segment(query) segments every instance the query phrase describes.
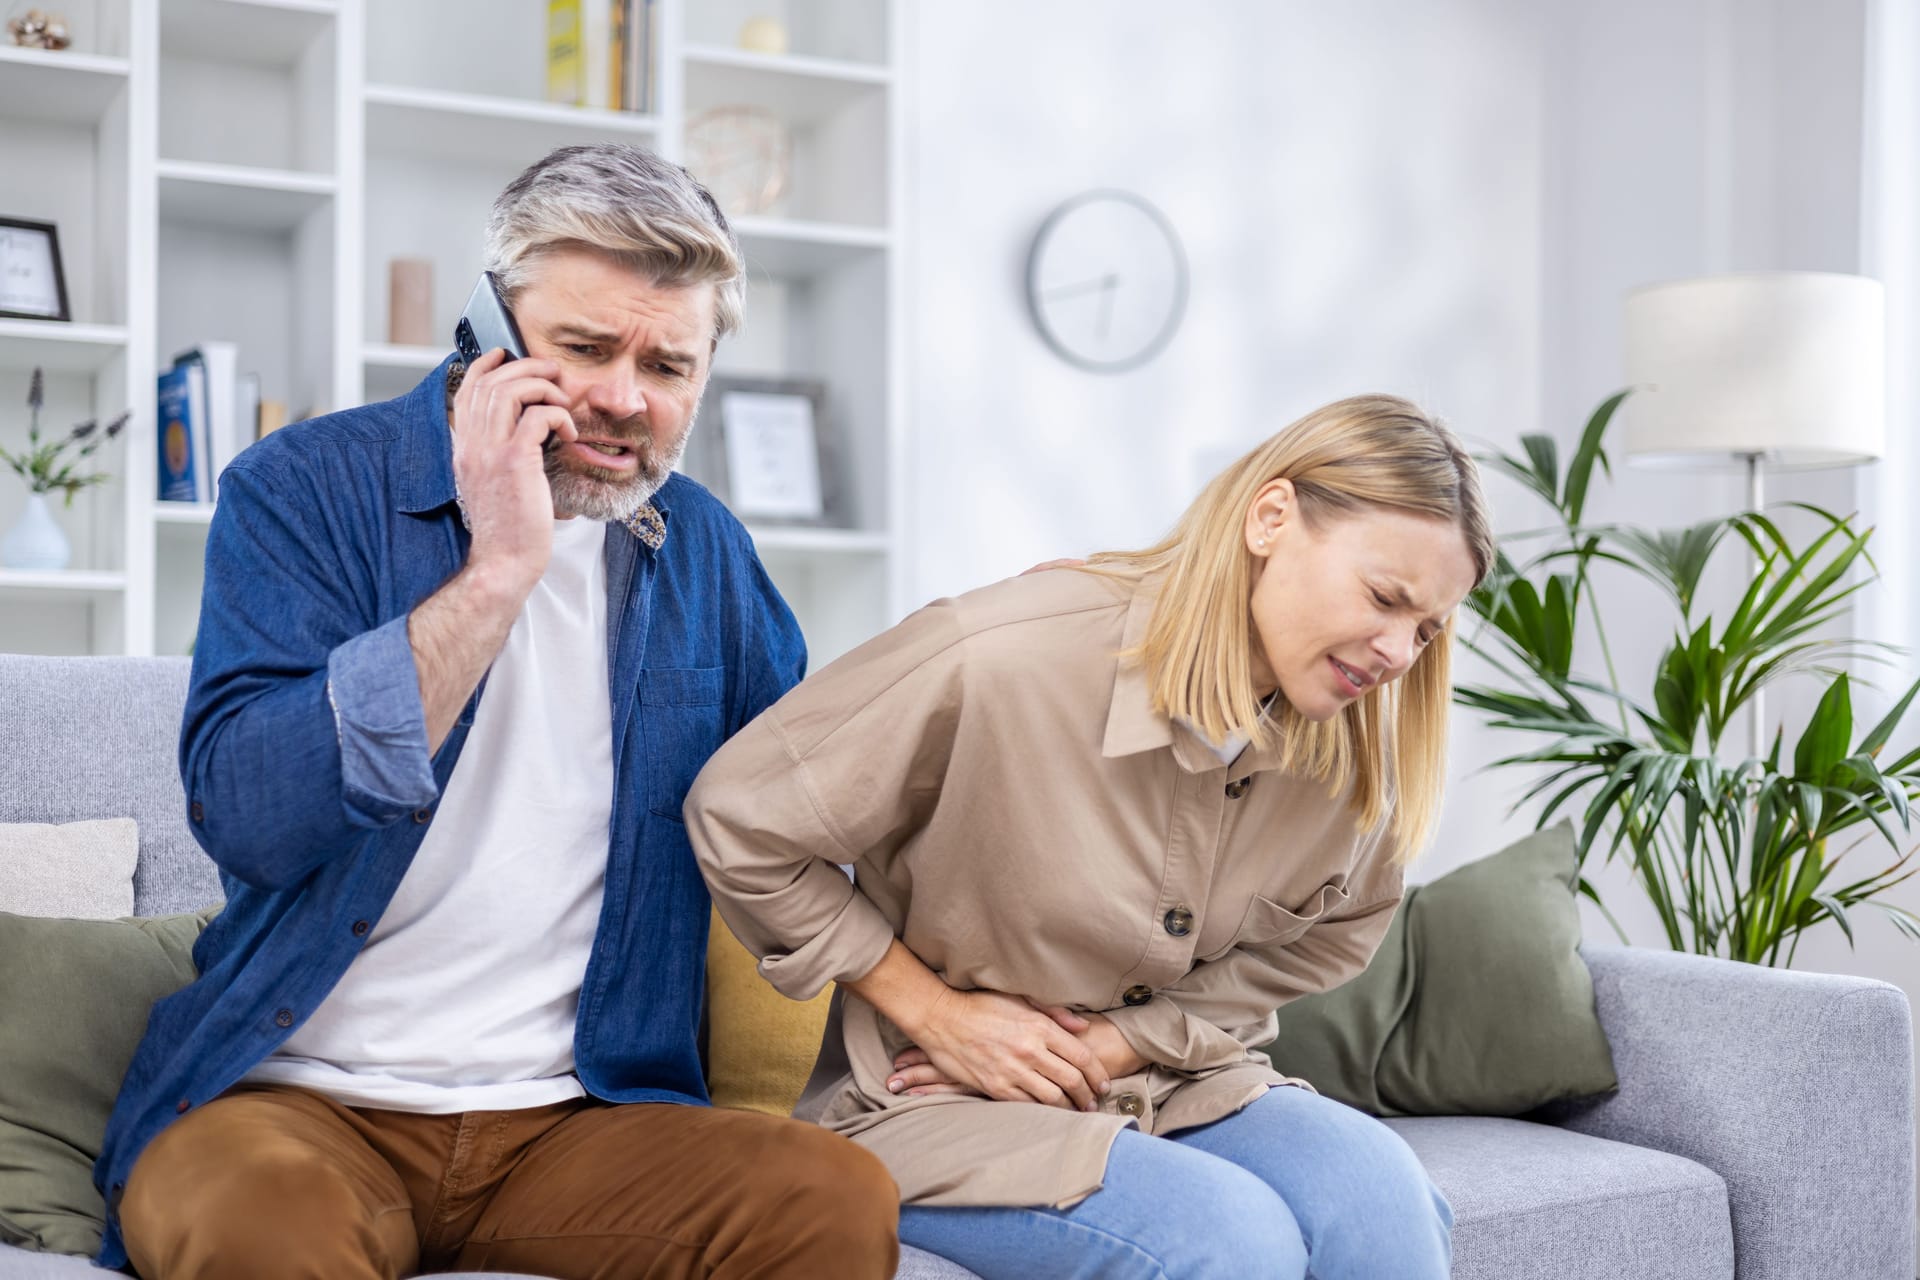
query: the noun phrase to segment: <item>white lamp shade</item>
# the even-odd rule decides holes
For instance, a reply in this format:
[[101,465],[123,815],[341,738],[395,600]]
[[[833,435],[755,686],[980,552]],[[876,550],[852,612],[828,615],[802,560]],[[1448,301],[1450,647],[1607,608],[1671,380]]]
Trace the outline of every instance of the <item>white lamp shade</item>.
[[1884,286],[1864,277],[1829,273],[1779,272],[1699,278],[1637,289],[1626,298],[1625,373],[1634,392],[1624,404],[1627,452],[1639,463],[1723,465],[1733,456],[1759,455],[1772,467],[1847,466],[1879,457],[1886,447]]

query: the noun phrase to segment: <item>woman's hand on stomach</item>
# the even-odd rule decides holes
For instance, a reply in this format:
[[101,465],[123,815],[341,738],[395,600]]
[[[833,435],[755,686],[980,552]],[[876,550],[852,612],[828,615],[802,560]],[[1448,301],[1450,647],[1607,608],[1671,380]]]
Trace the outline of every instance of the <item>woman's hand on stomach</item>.
[[928,1008],[916,1035],[916,1045],[896,1060],[896,1073],[889,1078],[889,1090],[919,1096],[936,1093],[967,1093],[1005,1101],[1031,1101],[1085,1111],[1098,1110],[1099,1098],[1109,1088],[1109,1075],[1096,1052],[1055,1018],[1019,998],[994,992],[950,990]]
[[[1147,1064],[1109,1019],[1097,1014],[1079,1015],[1061,1006],[1031,1006],[1080,1041],[1092,1054],[1106,1080],[1142,1071]],[[894,1063],[895,1074],[888,1079],[890,1090],[916,1096],[942,1093],[983,1094],[982,1090],[960,1083],[937,1065],[925,1049],[915,1045],[897,1056]],[[1104,1095],[1108,1088],[1104,1081],[1096,1091]]]

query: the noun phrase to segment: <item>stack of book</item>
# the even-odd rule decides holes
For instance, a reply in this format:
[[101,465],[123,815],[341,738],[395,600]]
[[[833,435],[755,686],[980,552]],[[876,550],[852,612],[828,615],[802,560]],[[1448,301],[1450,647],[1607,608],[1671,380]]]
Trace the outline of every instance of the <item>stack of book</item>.
[[207,341],[175,357],[172,367],[158,377],[158,499],[162,501],[212,503],[220,471],[247,446],[287,422],[285,402],[262,399],[258,374],[237,375],[237,347],[231,342]]
[[569,105],[641,112],[655,110],[652,51],[657,42],[656,0],[548,0],[547,96],[550,101]]

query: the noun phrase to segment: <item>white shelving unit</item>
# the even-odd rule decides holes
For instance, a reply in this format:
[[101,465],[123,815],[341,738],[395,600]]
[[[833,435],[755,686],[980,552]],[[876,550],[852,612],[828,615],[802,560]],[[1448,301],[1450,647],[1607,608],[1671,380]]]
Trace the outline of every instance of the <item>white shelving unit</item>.
[[[816,666],[888,625],[901,612],[900,498],[904,397],[900,316],[900,16],[894,0],[657,0],[655,109],[647,115],[545,102],[545,4],[524,0],[96,0],[74,16],[76,47],[58,53],[0,48],[0,214],[58,223],[74,320],[64,323],[0,318],[0,442],[23,444],[25,377],[36,364],[47,370],[47,427],[134,408],[125,442],[97,455],[114,477],[57,512],[75,547],[74,568],[55,574],[0,570],[0,651],[185,653],[194,634],[210,505],[155,502],[154,378],[176,352],[208,338],[238,342],[241,365],[299,417],[403,393],[440,362],[445,349],[388,343],[387,264],[401,256],[433,262],[435,330],[449,332],[480,265],[482,227],[493,196],[524,167],[557,146],[609,139],[635,142],[684,162],[687,122],[709,107],[750,104],[778,113],[793,135],[793,180],[782,208],[734,220],[750,269],[747,327],[720,350],[716,374],[808,379],[823,384],[848,528],[750,527],[766,562],[806,629]],[[734,47],[742,23],[770,14],[791,32],[792,52],[774,56]],[[22,487],[0,475],[0,532],[18,518]]]

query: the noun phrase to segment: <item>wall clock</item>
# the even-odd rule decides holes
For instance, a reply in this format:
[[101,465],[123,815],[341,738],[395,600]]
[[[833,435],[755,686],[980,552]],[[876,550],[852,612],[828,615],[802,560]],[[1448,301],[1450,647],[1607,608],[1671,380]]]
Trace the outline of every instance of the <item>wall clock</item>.
[[1187,302],[1188,276],[1185,254],[1171,223],[1158,209],[1137,195],[1119,190],[1094,190],[1070,199],[1051,212],[1036,234],[1028,255],[1026,289],[1029,310],[1041,335],[1057,354],[1078,367],[1105,374],[1139,368],[1163,349],[1178,328]]

